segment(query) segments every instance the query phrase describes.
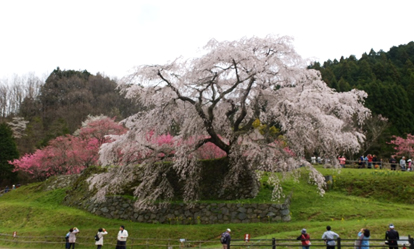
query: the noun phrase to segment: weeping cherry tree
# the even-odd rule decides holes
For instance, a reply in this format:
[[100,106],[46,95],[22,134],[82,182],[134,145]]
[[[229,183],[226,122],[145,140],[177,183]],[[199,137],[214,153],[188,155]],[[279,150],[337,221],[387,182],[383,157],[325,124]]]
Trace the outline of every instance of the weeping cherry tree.
[[[323,194],[324,177],[303,159],[306,152],[318,151],[333,159],[341,151],[358,151],[364,138],[359,128],[371,112],[363,106],[367,93],[357,90],[338,93],[323,82],[319,71],[307,69],[306,63],[293,49],[291,38],[268,36],[264,38],[245,38],[235,41],[208,41],[200,58],[178,59],[164,65],[144,65],[137,67],[134,73],[125,78],[121,86],[127,98],[138,99],[147,107],[147,111],[138,113],[122,121],[129,130],[126,134],[112,137],[114,142],[103,145],[100,150],[100,160],[103,165],[114,165],[108,172],[89,178],[90,187],[98,189],[97,200],[102,200],[106,194],[117,194],[124,185],[134,181],[135,175],[127,165],[139,164],[142,170],[141,181],[134,193],[137,198],[136,207],[146,208],[157,200],[171,200],[174,196],[174,191],[161,166],[163,161],[173,161],[172,167],[184,183],[183,198],[186,203],[199,199],[200,163],[200,149],[207,143],[212,143],[226,154],[229,162],[229,170],[223,184],[223,189],[239,187],[241,176],[247,174],[256,179],[260,176],[259,172],[292,172],[303,164],[310,169],[310,177]],[[158,136],[169,133],[172,126],[180,128],[178,134],[170,144],[157,144],[154,140]],[[276,127],[276,136],[267,130],[261,132],[253,125],[257,120],[269,127]],[[274,176],[269,178],[275,187],[273,198],[280,198],[279,178]],[[254,183],[251,190],[254,197],[259,191]]]

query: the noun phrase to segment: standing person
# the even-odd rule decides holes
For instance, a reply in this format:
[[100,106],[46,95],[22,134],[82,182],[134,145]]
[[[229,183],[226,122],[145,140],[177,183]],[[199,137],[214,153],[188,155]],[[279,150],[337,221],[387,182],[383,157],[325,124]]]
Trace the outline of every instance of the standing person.
[[325,156],[324,162],[325,164],[329,164],[330,162],[330,158],[329,160],[328,156]]
[[220,240],[222,244],[223,248],[224,249],[230,249],[231,234],[230,236],[231,231],[230,228],[227,228],[226,232],[222,233],[221,239]]
[[370,231],[367,229],[362,228],[358,234],[358,244],[357,249],[369,249],[369,243],[370,235]]
[[373,156],[370,154],[369,153],[367,157],[368,159],[368,168],[372,168],[372,166]]
[[406,169],[406,164],[405,157],[403,156],[400,161],[400,166],[402,171],[405,171]]
[[77,227],[76,227],[69,229],[69,236],[68,240],[69,244],[69,249],[75,249],[76,235],[76,234],[80,232],[79,231]]
[[366,156],[364,157],[364,161],[365,167],[369,168],[368,167],[368,156]]
[[335,239],[339,238],[339,235],[336,233],[332,231],[330,226],[327,226],[326,229],[327,230],[322,236],[322,238],[325,242],[327,246],[326,248],[329,249],[334,249],[336,244]]
[[106,230],[104,229],[106,228],[99,228],[97,234],[97,235],[99,239],[99,240],[95,242],[95,245],[97,245],[97,249],[101,249],[103,245],[103,235],[104,235],[108,234]]
[[7,185],[5,188],[5,193],[9,192],[9,187]]
[[378,159],[376,155],[373,155],[373,164],[375,169],[377,169],[379,167],[378,163]]
[[412,161],[413,160],[409,159],[407,161],[408,166],[407,167],[407,171],[412,171]]
[[389,241],[388,242],[389,249],[398,249],[398,245],[399,235],[398,231],[395,230],[393,224],[390,224],[389,227],[389,231],[388,229],[385,235],[385,240]]
[[391,166],[391,170],[394,170],[395,172],[396,168],[397,160],[396,160],[394,155],[392,155],[389,161],[389,162]]
[[69,245],[69,240],[70,230],[69,230],[65,237],[65,249],[69,249],[70,243]]
[[126,249],[126,242],[128,235],[128,234],[127,230],[125,230],[124,226],[120,226],[120,227],[117,238],[117,244],[116,249]]
[[339,162],[341,167],[344,168],[345,168],[346,160],[345,156],[343,154],[342,157],[339,157]]
[[358,168],[364,168],[364,155],[363,155],[359,158],[358,162],[358,166],[359,164]]
[[301,240],[302,244],[302,249],[309,249],[310,243],[311,245],[310,240],[310,235],[308,234],[307,233],[305,228],[303,228],[301,232],[301,234],[298,238],[297,236],[297,240]]

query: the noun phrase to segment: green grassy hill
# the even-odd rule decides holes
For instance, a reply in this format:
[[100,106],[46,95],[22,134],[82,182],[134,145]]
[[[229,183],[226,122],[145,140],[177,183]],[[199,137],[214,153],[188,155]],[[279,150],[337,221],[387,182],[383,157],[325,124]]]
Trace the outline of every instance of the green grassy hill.
[[[105,219],[75,208],[65,206],[61,204],[66,195],[66,189],[61,189],[50,191],[43,191],[45,183],[37,183],[22,187],[0,197],[0,235],[10,235],[16,230],[19,236],[52,236],[49,241],[63,243],[63,237],[69,228],[75,226],[80,229],[77,248],[93,248],[93,237],[99,227],[105,227],[109,233],[106,239],[107,243],[114,243],[119,226],[124,225],[136,243],[140,243],[147,238],[170,239],[176,243],[180,237],[195,240],[210,240],[216,244],[219,236],[228,226],[233,230],[232,237],[241,240],[246,233],[250,234],[252,239],[278,238],[293,239],[298,236],[302,228],[307,228],[312,238],[319,238],[325,230],[326,225],[331,225],[334,231],[340,234],[342,238],[356,238],[356,234],[362,227],[371,229],[372,239],[383,239],[388,223],[394,223],[401,235],[414,234],[412,224],[414,220],[414,210],[411,205],[413,198],[411,192],[414,182],[414,172],[403,172],[377,171],[365,169],[344,169],[340,172],[323,168],[319,170],[325,175],[332,175],[334,180],[332,189],[322,196],[317,193],[316,187],[307,183],[307,176],[304,172],[297,180],[292,178],[282,183],[286,194],[293,193],[292,197],[291,210],[292,221],[287,223],[272,223],[266,222],[250,224],[202,225],[175,225],[145,224],[126,221]],[[4,241],[10,237],[0,236],[0,245],[16,248],[41,248],[35,243],[29,244]],[[271,190],[264,184],[261,193],[255,199],[245,200],[240,200],[237,202],[269,202]],[[51,243],[48,247],[43,244],[44,248],[56,248]],[[85,247],[88,243],[92,247]]]

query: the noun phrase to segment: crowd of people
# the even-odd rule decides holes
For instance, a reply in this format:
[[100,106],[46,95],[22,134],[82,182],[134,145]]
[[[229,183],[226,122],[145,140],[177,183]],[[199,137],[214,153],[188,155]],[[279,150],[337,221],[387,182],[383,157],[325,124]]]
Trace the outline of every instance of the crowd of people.
[[[388,245],[389,249],[398,249],[398,240],[400,239],[398,231],[395,229],[393,224],[390,224],[388,229],[385,234],[385,244]],[[332,231],[330,226],[327,226],[325,231],[321,237],[325,244],[327,249],[334,249],[337,244],[337,240],[340,236],[336,233]],[[362,228],[357,235],[358,237],[356,241],[355,247],[358,249],[369,249],[370,229]],[[297,240],[301,240],[302,249],[310,249],[311,243],[311,238],[306,229],[305,228],[301,230],[301,234],[297,238]],[[223,249],[230,249],[230,243],[231,237],[230,235],[231,231],[229,228],[221,235],[221,242],[223,246]]]
[[[68,249],[75,249],[76,238],[76,234],[80,232],[78,228],[76,227],[72,227],[74,228],[70,228],[68,233],[67,233],[65,237],[66,243],[65,248]],[[124,226],[120,226],[119,231],[117,237],[117,242],[116,249],[126,249],[126,242],[129,235],[127,229],[126,231]],[[95,244],[97,247],[97,249],[101,249],[104,241],[103,236],[108,234],[108,233],[105,228],[99,228],[96,235],[95,236]]]
[[[378,158],[375,154],[367,154],[366,156],[362,155],[356,160],[347,160],[345,156],[338,156],[337,159],[339,163],[342,168],[346,168],[346,165],[357,164],[359,168],[378,169],[382,169],[385,164],[389,165],[391,170],[397,170],[399,165],[400,171],[414,171],[414,166],[411,159],[407,159],[403,155],[398,162],[394,155],[388,160],[385,162],[382,158]],[[330,163],[330,160],[326,158],[323,161],[321,157],[312,156],[310,160],[312,164],[319,164],[326,163],[324,164]]]
[[[383,168],[384,163],[381,157],[379,160],[376,155],[374,155],[368,154],[368,155],[364,157],[363,154],[358,160],[358,161],[359,168]],[[397,170],[397,165],[399,165],[401,171],[413,171],[412,162],[411,158],[407,160],[405,156],[401,157],[398,164],[397,160],[393,154],[388,161],[391,170]]]
[[20,187],[20,184],[15,184],[17,185],[12,185],[12,186],[11,190],[8,186],[5,187],[4,192],[5,193],[10,192],[10,191]]

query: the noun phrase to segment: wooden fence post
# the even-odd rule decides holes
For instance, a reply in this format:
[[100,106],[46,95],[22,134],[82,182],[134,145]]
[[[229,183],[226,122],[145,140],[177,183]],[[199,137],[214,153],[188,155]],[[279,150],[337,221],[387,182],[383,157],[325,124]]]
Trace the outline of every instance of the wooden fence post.
[[337,248],[340,249],[341,249],[341,239],[339,236],[337,239]]

